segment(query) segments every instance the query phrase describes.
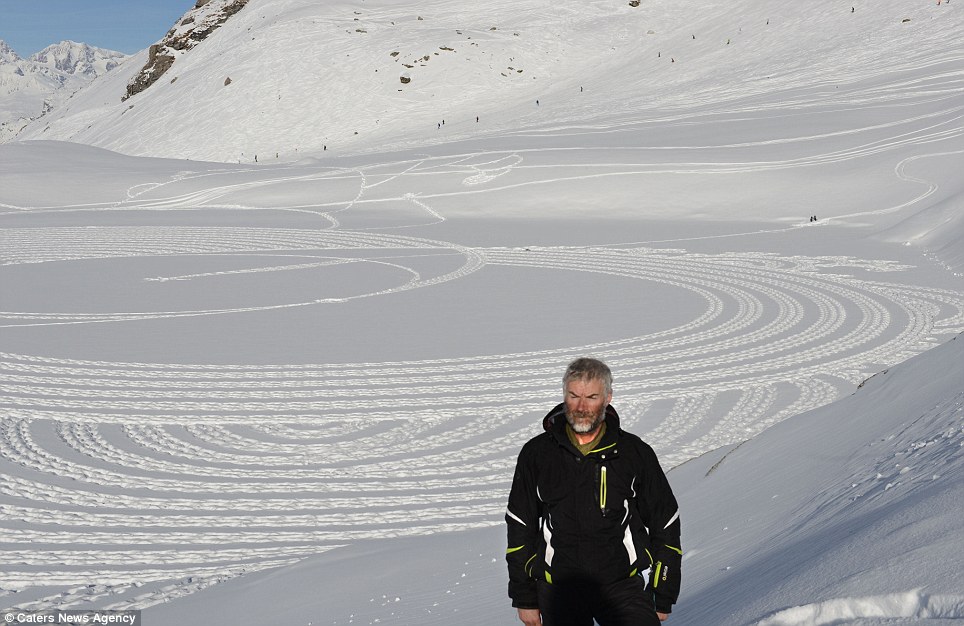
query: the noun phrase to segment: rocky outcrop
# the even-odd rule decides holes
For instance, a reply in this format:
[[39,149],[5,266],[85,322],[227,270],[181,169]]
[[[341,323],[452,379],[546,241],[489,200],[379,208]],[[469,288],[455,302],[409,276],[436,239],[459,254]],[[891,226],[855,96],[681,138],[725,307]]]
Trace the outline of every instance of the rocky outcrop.
[[197,0],[195,7],[182,17],[178,24],[168,32],[162,40],[150,47],[148,60],[144,67],[129,83],[123,101],[147,89],[172,67],[178,54],[191,49],[207,38],[230,18],[244,8],[249,0]]

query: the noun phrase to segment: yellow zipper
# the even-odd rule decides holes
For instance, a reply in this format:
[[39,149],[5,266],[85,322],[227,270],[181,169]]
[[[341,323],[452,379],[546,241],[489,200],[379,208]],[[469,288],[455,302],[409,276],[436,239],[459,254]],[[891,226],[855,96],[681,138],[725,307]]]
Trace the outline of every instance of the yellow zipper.
[[607,467],[603,464],[600,469],[600,499],[599,503],[601,511],[605,516],[607,496]]

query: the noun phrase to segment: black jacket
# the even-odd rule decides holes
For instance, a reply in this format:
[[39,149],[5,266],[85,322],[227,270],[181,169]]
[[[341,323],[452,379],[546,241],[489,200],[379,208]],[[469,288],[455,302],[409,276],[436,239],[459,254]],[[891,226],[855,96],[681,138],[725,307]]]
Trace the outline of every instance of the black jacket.
[[537,608],[536,579],[555,584],[606,585],[637,574],[648,581],[647,590],[654,592],[656,611],[669,613],[679,594],[681,557],[679,512],[676,500],[652,448],[635,435],[621,430],[617,413],[610,405],[606,410],[606,433],[596,448],[584,457],[572,444],[567,436],[564,404],[559,404],[542,421],[546,431],[527,442],[519,455],[507,507],[509,594],[515,608]]

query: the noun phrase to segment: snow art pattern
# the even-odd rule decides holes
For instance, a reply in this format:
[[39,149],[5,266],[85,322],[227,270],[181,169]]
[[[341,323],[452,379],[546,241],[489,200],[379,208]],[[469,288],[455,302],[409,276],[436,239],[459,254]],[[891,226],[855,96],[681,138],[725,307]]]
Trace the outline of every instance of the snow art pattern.
[[[239,574],[286,564],[357,540],[433,533],[499,524],[515,452],[558,390],[559,365],[577,354],[605,354],[618,376],[619,407],[630,428],[644,430],[668,467],[726,443],[741,442],[779,420],[833,400],[883,363],[904,359],[964,324],[964,299],[956,292],[890,282],[907,268],[889,261],[750,253],[705,254],[643,245],[474,247],[410,236],[340,228],[334,212],[316,211],[331,223],[327,229],[160,226],[106,226],[17,229],[4,234],[2,272],[13,286],[0,313],[5,330],[30,328],[43,333],[59,329],[114,328],[166,320],[338,306],[357,300],[375,303],[413,289],[429,289],[502,267],[518,272],[567,272],[622,279],[641,303],[657,286],[685,294],[700,306],[661,330],[582,345],[559,345],[540,350],[410,361],[268,364],[187,364],[69,359],[22,353],[0,354],[5,417],[0,424],[0,517],[4,522],[4,589],[51,587],[50,596],[36,590],[26,608],[82,606],[94,599],[107,608],[145,607]],[[70,266],[97,268],[87,273],[110,286],[99,301],[48,297],[42,310],[27,288]],[[317,273],[310,289],[285,302],[252,288],[221,294],[211,286],[223,280],[256,281],[267,275]],[[169,209],[238,190],[222,187],[140,202]],[[322,273],[342,265],[361,266],[374,286],[325,282]],[[163,297],[157,293],[178,284],[189,288]],[[271,183],[299,185],[305,176]]]

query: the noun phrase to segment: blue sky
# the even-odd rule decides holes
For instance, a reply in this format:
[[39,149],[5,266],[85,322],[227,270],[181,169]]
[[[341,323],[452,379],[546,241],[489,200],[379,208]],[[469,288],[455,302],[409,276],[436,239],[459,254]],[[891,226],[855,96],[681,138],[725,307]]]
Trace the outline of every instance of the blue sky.
[[184,13],[194,6],[196,0],[0,0],[0,38],[13,48],[20,56],[26,57],[52,44],[66,39],[131,54],[145,48],[160,39]]

